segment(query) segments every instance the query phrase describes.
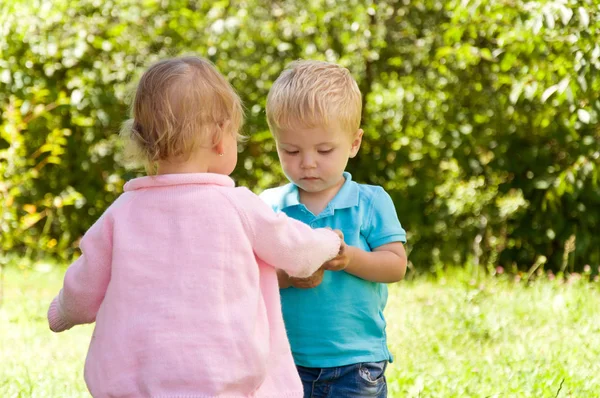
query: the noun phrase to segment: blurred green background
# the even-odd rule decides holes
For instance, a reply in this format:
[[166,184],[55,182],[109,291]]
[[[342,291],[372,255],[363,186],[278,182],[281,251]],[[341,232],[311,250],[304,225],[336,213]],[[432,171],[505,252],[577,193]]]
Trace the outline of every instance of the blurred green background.
[[140,172],[123,168],[117,131],[127,116],[130,91],[141,70],[160,58],[193,52],[211,59],[241,94],[248,113],[244,133],[249,136],[233,178],[257,192],[285,182],[266,123],[264,105],[269,87],[288,62],[299,58],[324,59],[348,67],[358,81],[364,97],[364,145],[349,167],[356,181],[383,185],[394,198],[401,221],[408,231],[411,268],[436,272],[447,266],[473,264],[494,270],[498,265],[510,270],[538,267],[556,271],[578,271],[590,263],[595,274],[600,263],[600,130],[598,119],[600,112],[600,0],[525,1],[521,0],[475,1],[402,0],[372,1],[295,0],[274,2],[257,0],[198,2],[190,1],[4,0],[0,6],[0,218],[2,261],[15,257],[39,260],[51,256],[65,262],[77,254],[76,241],[120,192],[124,182]]

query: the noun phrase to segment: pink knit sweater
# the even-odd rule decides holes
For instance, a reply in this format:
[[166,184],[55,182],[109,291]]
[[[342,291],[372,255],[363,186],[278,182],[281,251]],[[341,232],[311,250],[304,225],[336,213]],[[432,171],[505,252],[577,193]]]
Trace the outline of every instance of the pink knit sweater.
[[297,277],[306,277],[339,252],[340,240],[331,230],[319,229],[315,230],[282,214],[276,214],[256,196],[245,188],[236,188],[228,176],[205,173],[168,175],[134,179],[125,185],[125,191],[87,232],[81,242],[82,255],[67,269],[63,288],[49,308],[48,317],[51,330],[59,333],[77,324],[96,322],[85,365],[85,381],[94,397],[303,397],[302,386],[294,365],[282,318],[275,266]]

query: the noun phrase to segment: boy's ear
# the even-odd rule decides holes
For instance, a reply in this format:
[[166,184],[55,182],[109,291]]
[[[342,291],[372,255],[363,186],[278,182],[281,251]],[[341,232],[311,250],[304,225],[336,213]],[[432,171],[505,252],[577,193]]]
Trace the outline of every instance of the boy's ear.
[[350,158],[354,158],[358,152],[359,151],[362,140],[363,135],[363,131],[364,130],[360,129],[355,133],[353,140],[350,153]]

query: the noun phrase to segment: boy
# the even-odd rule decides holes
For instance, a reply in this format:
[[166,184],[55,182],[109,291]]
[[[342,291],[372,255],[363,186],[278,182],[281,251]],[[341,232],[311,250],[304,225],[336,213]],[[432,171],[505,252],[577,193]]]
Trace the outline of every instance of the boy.
[[290,278],[284,271],[278,271],[283,313],[295,361],[303,383],[305,397],[387,397],[387,388],[384,374],[387,363],[392,358],[387,346],[383,312],[387,299],[387,284],[403,279],[407,261],[403,244],[407,235],[398,220],[392,199],[381,187],[357,184],[345,170],[348,160],[358,153],[363,133],[360,127],[362,102],[358,86],[347,69],[331,63],[313,61],[299,61],[291,64],[276,80],[268,95],[266,109],[269,126],[275,139],[283,171],[291,183],[265,192],[260,196],[275,209],[316,228],[325,227],[342,230],[347,245],[339,255],[307,279]]

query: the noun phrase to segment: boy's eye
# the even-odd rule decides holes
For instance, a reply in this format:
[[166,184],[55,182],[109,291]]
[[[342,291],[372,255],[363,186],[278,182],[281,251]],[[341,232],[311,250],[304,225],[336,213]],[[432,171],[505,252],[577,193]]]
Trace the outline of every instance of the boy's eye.
[[319,150],[318,153],[323,154],[327,154],[332,152],[334,150],[332,149],[329,149],[325,150]]
[[289,155],[295,155],[299,153],[299,151],[296,151],[284,150],[285,153]]

